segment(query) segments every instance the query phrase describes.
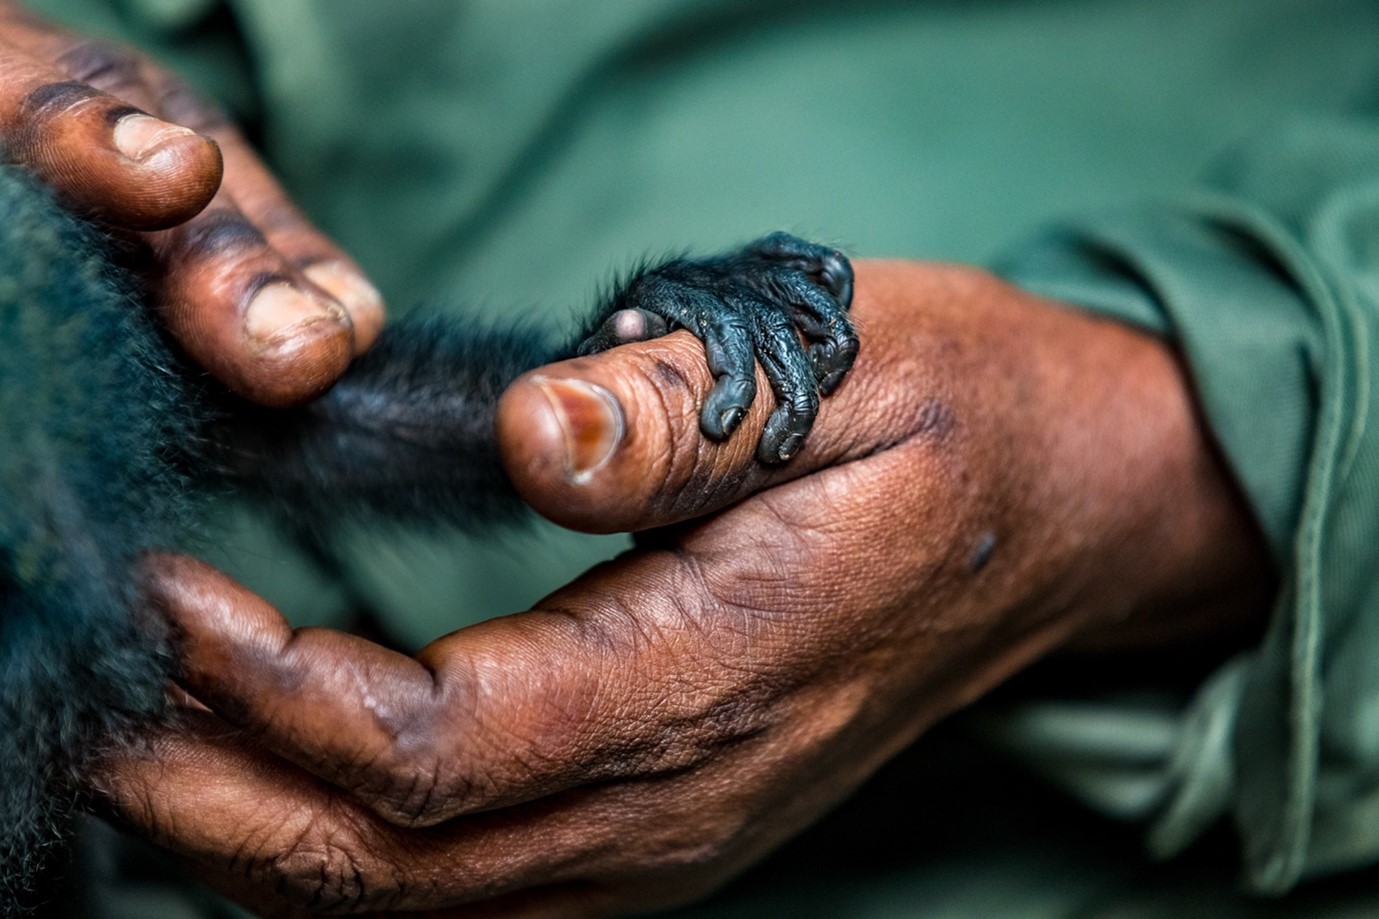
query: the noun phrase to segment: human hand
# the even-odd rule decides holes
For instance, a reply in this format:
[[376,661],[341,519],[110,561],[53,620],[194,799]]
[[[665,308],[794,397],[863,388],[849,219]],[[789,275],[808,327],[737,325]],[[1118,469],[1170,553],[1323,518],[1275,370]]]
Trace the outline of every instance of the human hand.
[[598,916],[663,907],[702,895],[820,815],[937,719],[976,698],[1016,670],[1082,634],[1113,634],[1132,621],[1203,623],[1258,610],[1264,551],[1202,432],[1179,367],[1166,347],[1127,329],[1063,309],[966,269],[861,262],[854,310],[864,344],[852,376],[825,404],[805,450],[783,469],[758,466],[752,451],[769,406],[759,403],[728,444],[712,445],[698,435],[696,407],[711,385],[695,341],[681,334],[542,369],[513,384],[499,411],[505,458],[519,491],[554,519],[588,529],[644,529],[639,548],[546,598],[535,610],[457,631],[409,658],[339,632],[290,629],[267,604],[196,561],[157,559],[150,590],[179,633],[184,685],[200,703],[139,747],[110,756],[95,781],[115,815],[191,861],[220,890],[271,915],[396,912],[433,916]]
[[377,335],[383,322],[383,302],[353,261],[307,222],[227,119],[173,76],[125,47],[74,35],[36,17],[14,2],[0,2],[0,139],[8,161],[31,167],[68,206],[129,235],[168,327],[192,357],[242,396],[270,405],[292,404],[321,393]]

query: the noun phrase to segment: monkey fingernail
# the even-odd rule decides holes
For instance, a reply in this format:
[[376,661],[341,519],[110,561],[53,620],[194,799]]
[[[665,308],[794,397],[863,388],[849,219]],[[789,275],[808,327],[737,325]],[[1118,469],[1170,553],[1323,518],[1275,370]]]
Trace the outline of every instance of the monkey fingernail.
[[273,344],[310,325],[322,322],[343,324],[347,321],[340,307],[322,300],[285,283],[266,284],[253,296],[245,312],[244,327],[250,337],[263,344]]
[[531,380],[540,388],[561,430],[566,454],[566,472],[574,483],[582,483],[608,460],[622,439],[625,427],[623,412],[611,393],[600,387],[578,380],[535,377]]
[[779,446],[777,452],[777,457],[780,462],[785,462],[792,458],[799,450],[803,444],[804,437],[799,434],[790,434]]
[[384,324],[385,307],[381,294],[358,270],[340,260],[314,263],[303,270],[305,277],[339,302],[348,313],[353,324],[355,333],[355,354],[360,353],[376,339]]
[[742,408],[734,407],[724,412],[721,420],[721,424],[724,435],[731,434],[741,422],[745,416],[745,412]]
[[144,162],[170,142],[196,134],[190,129],[162,121],[146,114],[136,113],[121,118],[114,127],[113,140],[116,147],[125,157],[136,162]]

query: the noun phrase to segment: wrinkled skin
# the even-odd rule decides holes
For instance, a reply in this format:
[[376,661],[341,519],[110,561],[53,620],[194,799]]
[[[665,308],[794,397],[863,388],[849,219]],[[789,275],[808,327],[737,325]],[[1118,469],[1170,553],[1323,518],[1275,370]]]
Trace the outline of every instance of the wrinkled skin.
[[197,97],[178,79],[126,47],[80,37],[45,22],[16,4],[0,1],[0,145],[6,160],[30,166],[72,207],[127,235],[135,265],[145,273],[168,326],[191,356],[239,394],[267,405],[288,405],[320,394],[375,339],[384,321],[382,300],[354,263],[300,214],[238,133],[215,107]]
[[696,407],[711,384],[699,344],[684,333],[545,368],[516,382],[501,404],[500,432],[510,473],[527,500],[559,522],[591,530],[641,529],[640,547],[541,601],[535,610],[456,631],[409,658],[337,631],[290,628],[269,605],[202,564],[173,556],[150,561],[149,594],[180,632],[188,703],[177,721],[134,750],[110,756],[93,782],[103,806],[127,825],[186,857],[214,886],[268,915],[361,914],[547,917],[604,916],[673,905],[706,893],[814,820],[932,724],[1043,655],[1081,639],[1105,647],[1191,640],[1260,615],[1269,583],[1264,551],[1196,416],[1181,370],[1169,349],[1142,335],[1037,299],[973,270],[901,263],[858,262],[855,314],[864,343],[855,370],[823,408],[805,450],[786,467],[762,468],[751,455],[768,407],[755,405],[737,436],[718,446],[699,436]]
[[[726,444],[705,442],[696,416],[712,384],[700,345],[684,333],[543,369],[516,383],[503,403],[499,426],[510,474],[527,500],[556,521],[594,531],[643,530],[639,548],[545,599],[536,610],[452,633],[410,658],[336,631],[292,630],[270,606],[206,566],[184,557],[150,559],[147,591],[180,633],[184,677],[177,716],[132,749],[110,753],[88,779],[94,805],[181,855],[215,886],[267,915],[598,916],[666,906],[704,894],[821,814],[927,727],[1039,657],[1074,642],[1102,649],[1189,641],[1261,615],[1270,581],[1262,544],[1197,419],[1180,366],[1159,342],[1049,304],[965,268],[860,262],[854,307],[864,343],[855,370],[823,407],[806,447],[785,466],[766,469],[752,458],[770,403],[759,399]],[[270,405],[292,404],[321,392],[378,335],[383,305],[351,261],[304,220],[225,119],[158,68],[125,50],[79,39],[0,1],[0,140],[9,160],[31,165],[70,203],[124,233],[141,257],[168,326],[191,355],[238,393]]]

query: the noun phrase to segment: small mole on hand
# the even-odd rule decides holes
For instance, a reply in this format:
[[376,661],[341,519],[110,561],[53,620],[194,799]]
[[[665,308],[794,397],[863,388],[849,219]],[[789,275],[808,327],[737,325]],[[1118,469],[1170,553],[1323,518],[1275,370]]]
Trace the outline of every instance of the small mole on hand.
[[994,532],[988,531],[980,536],[969,560],[970,571],[975,574],[984,568],[992,557],[997,541]]

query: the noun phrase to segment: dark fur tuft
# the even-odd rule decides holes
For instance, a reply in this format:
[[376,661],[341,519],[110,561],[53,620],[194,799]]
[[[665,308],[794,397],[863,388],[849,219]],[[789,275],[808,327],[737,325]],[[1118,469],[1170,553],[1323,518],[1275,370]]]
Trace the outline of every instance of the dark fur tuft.
[[496,405],[503,390],[521,373],[557,358],[559,351],[546,336],[534,329],[486,329],[433,319],[405,320],[389,327],[371,350],[356,361],[342,380],[323,398],[292,411],[268,411],[241,404],[226,415],[230,425],[222,432],[221,465],[226,474],[263,495],[301,526],[316,527],[359,516],[411,526],[471,527],[516,518],[522,506],[500,465],[493,435]]
[[0,445],[0,762],[5,763],[0,800],[0,913],[9,914],[34,876],[45,849],[58,839],[74,794],[73,776],[95,744],[158,712],[168,665],[160,630],[140,616],[129,573],[142,551],[169,546],[186,511],[184,482],[170,461],[173,445],[184,441],[193,424],[170,352],[131,294],[132,286],[102,257],[107,245],[98,235],[60,210],[50,196],[17,168],[0,168]]

